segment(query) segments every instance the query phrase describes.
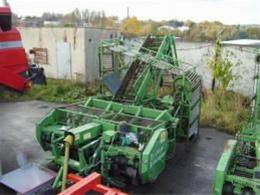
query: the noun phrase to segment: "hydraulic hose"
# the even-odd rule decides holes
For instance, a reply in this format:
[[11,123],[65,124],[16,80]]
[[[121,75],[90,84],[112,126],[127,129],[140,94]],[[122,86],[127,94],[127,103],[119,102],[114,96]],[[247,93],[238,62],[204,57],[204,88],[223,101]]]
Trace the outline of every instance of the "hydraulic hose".
[[65,148],[64,160],[63,167],[63,171],[62,182],[61,191],[64,191],[66,189],[67,177],[68,171],[68,167],[69,153],[70,147],[73,143],[73,136],[71,135],[67,135],[64,140]]

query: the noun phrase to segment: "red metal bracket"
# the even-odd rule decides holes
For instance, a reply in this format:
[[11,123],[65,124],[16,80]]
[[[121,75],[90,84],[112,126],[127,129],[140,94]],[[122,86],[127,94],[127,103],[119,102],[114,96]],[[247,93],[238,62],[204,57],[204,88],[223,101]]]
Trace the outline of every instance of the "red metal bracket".
[[83,195],[87,192],[91,191],[92,190],[98,192],[102,194],[109,195],[127,195],[127,194],[116,188],[112,188],[105,186],[101,184],[101,178],[102,176],[98,173],[94,172],[85,178],[83,178],[77,175],[71,173],[69,174],[68,175],[67,179],[75,184],[71,186],[59,194],[60,195]]

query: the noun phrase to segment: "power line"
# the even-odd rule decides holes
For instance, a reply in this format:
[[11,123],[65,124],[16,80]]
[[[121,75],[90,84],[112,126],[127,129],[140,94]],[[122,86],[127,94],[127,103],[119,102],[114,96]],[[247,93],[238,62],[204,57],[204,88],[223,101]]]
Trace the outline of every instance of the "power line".
[[196,47],[184,48],[180,48],[176,50],[181,51],[193,50],[205,48],[207,48],[214,45],[210,44],[206,44],[208,45],[204,45]]

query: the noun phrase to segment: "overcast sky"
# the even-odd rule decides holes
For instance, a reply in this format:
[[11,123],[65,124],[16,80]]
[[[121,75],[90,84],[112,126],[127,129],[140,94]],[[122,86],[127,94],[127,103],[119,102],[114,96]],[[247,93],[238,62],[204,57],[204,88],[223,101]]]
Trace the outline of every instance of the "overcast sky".
[[184,20],[189,19],[198,22],[206,20],[210,21],[217,20],[227,24],[260,24],[260,0],[8,0],[13,11],[19,15],[40,15],[44,12],[49,12],[64,13],[69,12],[76,8],[82,9],[86,8],[90,10],[104,10],[107,15],[117,15],[121,19],[126,17],[126,12],[128,6],[130,9],[130,16],[136,16],[141,19],[151,19],[155,20],[172,19]]

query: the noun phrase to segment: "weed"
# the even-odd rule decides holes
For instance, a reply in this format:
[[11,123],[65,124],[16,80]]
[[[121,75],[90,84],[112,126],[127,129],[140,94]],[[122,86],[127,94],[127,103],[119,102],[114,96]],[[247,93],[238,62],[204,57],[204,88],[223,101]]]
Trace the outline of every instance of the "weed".
[[246,127],[249,119],[250,113],[250,99],[243,96],[237,93],[231,92],[230,91],[216,90],[214,93],[210,91],[205,92],[202,100],[201,115],[201,126],[208,126],[216,128],[222,130],[231,134],[235,134],[239,131]]
[[87,87],[83,84],[73,81],[68,80],[52,79],[48,79],[48,84],[46,85],[34,85],[31,90],[24,93],[20,93],[8,90],[2,90],[2,92],[0,92],[0,101],[17,101],[36,100],[40,100],[49,102],[70,103],[80,101],[86,98],[86,96],[93,95],[97,94],[97,88],[94,84],[93,87]]
[[[250,112],[250,99],[236,93],[220,90],[215,90],[214,93],[210,91],[207,91],[203,93],[201,112],[201,126],[208,126],[216,128],[227,132],[231,134],[234,134],[243,129],[247,124]],[[69,103],[77,102],[85,99],[87,96],[96,95],[98,90],[97,85],[89,85],[87,86],[73,81],[52,79],[48,79],[48,85],[44,86],[36,85],[29,91],[25,93],[19,93],[12,91],[7,90],[3,90],[0,93],[0,101],[15,101],[38,100],[50,102]],[[172,90],[167,89],[160,93],[168,93]]]

